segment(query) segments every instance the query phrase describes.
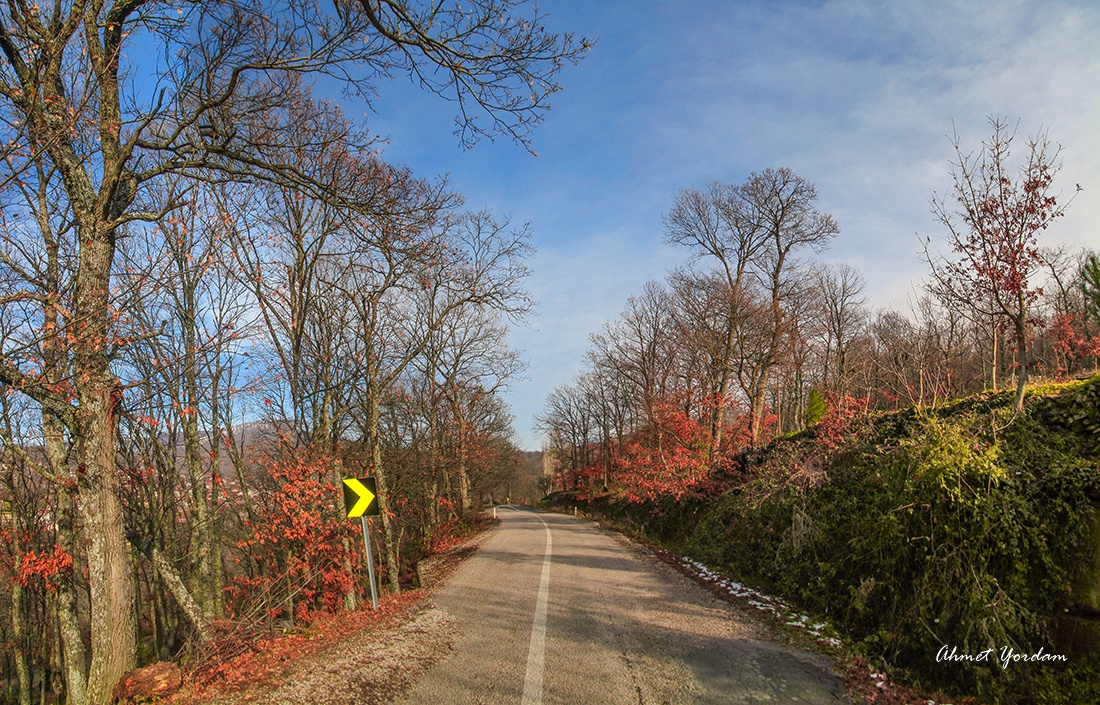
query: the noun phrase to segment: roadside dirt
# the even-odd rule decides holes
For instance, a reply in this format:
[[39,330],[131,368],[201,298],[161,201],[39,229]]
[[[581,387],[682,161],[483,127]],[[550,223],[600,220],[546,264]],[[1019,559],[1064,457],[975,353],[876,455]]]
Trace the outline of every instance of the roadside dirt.
[[342,705],[390,702],[451,649],[455,634],[451,619],[430,601],[431,594],[467,558],[474,553],[488,532],[484,531],[420,564],[421,588],[382,600],[379,613],[359,612],[345,617],[353,627],[362,622],[361,628],[330,630],[289,636],[263,643],[228,662],[213,682],[203,686],[193,680],[169,701],[177,705],[234,705],[238,703],[255,703],[259,705]]

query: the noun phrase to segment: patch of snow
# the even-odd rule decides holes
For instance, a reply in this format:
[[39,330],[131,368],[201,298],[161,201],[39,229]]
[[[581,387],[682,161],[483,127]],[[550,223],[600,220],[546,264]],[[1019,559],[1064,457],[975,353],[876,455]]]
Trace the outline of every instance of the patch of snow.
[[727,594],[733,597],[743,599],[752,607],[785,620],[787,626],[806,628],[817,637],[819,642],[834,647],[839,647],[842,643],[838,638],[822,635],[821,631],[827,628],[827,623],[819,622],[809,625],[810,617],[793,610],[785,601],[759,592],[710,569],[701,562],[689,557],[680,557],[680,565],[686,569],[698,580],[720,588]]

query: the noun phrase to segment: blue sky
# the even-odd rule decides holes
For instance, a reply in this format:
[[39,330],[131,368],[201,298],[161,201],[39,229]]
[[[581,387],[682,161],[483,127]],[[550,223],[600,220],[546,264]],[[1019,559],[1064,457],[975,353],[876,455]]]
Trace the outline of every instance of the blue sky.
[[872,306],[904,308],[924,273],[917,237],[943,238],[928,206],[933,190],[948,190],[952,120],[964,145],[978,146],[989,131],[986,116],[994,114],[1020,120],[1020,141],[1043,126],[1063,148],[1064,167],[1058,181],[1068,197],[1079,182],[1083,187],[1066,217],[1044,236],[1047,243],[1068,242],[1100,249],[1100,3],[1091,1],[999,2],[870,1],[668,2],[621,0],[571,2],[541,1],[551,29],[596,39],[597,45],[579,65],[565,70],[546,121],[532,134],[533,155],[503,138],[463,151],[453,133],[453,106],[400,80],[381,85],[375,111],[363,116],[368,129],[388,140],[384,156],[425,176],[445,173],[472,208],[485,207],[531,225],[536,253],[529,285],[540,306],[527,327],[513,329],[511,345],[523,351],[530,367],[508,392],[520,446],[537,450],[541,440],[531,426],[549,391],[581,372],[589,335],[617,316],[627,298],[687,258],[687,253],[662,244],[662,218],[680,190],[717,181],[739,184],[751,172],[785,165],[818,186],[819,208],[836,216],[842,232],[824,259],[849,262],[864,273]]

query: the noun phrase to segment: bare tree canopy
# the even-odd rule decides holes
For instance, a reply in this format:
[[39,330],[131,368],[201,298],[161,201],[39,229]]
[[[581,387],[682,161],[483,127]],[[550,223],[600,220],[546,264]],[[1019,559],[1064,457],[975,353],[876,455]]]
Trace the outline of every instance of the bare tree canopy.
[[[8,3],[0,7],[0,188],[8,224],[3,250],[4,312],[24,321],[22,340],[5,339],[0,350],[0,384],[28,396],[44,410],[50,433],[69,433],[74,447],[79,505],[87,540],[91,653],[86,702],[105,703],[120,676],[135,665],[134,585],[124,527],[116,443],[127,390],[114,369],[120,350],[159,331],[139,328],[134,293],[145,278],[118,276],[118,250],[124,238],[183,235],[172,213],[189,202],[198,183],[267,184],[326,207],[369,248],[432,236],[421,217],[435,218],[447,191],[380,163],[369,135],[345,119],[335,104],[315,99],[312,88],[322,78],[372,102],[383,79],[406,76],[457,104],[456,131],[465,146],[484,136],[504,135],[527,147],[530,131],[544,116],[563,66],[582,57],[589,43],[549,32],[534,5],[510,0],[476,0],[472,3],[372,1],[325,6],[297,0],[169,3],[146,0],[63,0],[46,4]],[[510,299],[526,270],[507,261],[525,246],[522,232],[503,237],[504,225],[484,222],[470,231],[460,256],[428,264],[454,269],[440,274],[440,286],[479,286],[474,299],[519,315],[527,305]],[[217,546],[206,508],[217,506],[195,487],[196,523],[208,552]],[[179,301],[185,338],[197,336],[194,302]],[[196,469],[198,428],[187,425],[190,467]],[[163,579],[176,586],[169,560],[155,560]],[[184,368],[197,370],[196,344],[188,344]],[[229,224],[229,209],[214,207],[211,219]],[[83,661],[78,640],[71,640],[70,662]],[[208,589],[197,610],[214,605]],[[46,273],[25,264],[48,261]],[[439,315],[458,306],[456,296]]]
[[952,305],[965,307],[977,315],[1006,320],[1013,328],[1017,353],[1016,409],[1022,412],[1029,365],[1029,307],[1036,302],[1040,292],[1032,280],[1042,264],[1037,236],[1065,213],[1068,202],[1061,203],[1052,183],[1061,167],[1060,148],[1050,143],[1045,130],[1027,141],[1027,155],[1014,175],[1010,160],[1017,127],[1010,126],[1004,118],[990,117],[992,134],[977,153],[964,152],[957,134],[951,139],[957,160],[952,164],[953,187],[949,196],[933,195],[932,210],[947,229],[951,255],[933,255],[926,246],[925,257],[933,274],[929,290]]
[[[777,362],[781,343],[785,333],[785,300],[792,294],[796,263],[790,255],[804,249],[822,252],[840,230],[831,215],[818,212],[815,205],[817,194],[813,185],[784,166],[752,174],[740,185],[711,184],[704,193],[692,189],[680,193],[671,211],[665,216],[666,241],[689,248],[697,259],[711,258],[726,279],[725,346],[717,390],[718,402],[711,420],[711,434],[714,445],[720,445],[725,403],[734,371],[752,404],[750,430],[754,439],[759,438],[767,381]],[[741,323],[749,317],[752,290],[761,290],[763,298],[770,299],[769,313],[748,329]]]

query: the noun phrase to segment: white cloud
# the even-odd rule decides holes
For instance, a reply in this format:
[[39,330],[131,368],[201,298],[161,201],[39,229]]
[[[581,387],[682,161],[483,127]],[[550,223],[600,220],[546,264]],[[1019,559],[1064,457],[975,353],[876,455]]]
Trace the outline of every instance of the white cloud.
[[538,249],[532,286],[542,305],[534,330],[516,332],[515,341],[531,358],[530,381],[515,385],[511,396],[518,430],[527,445],[538,444],[528,424],[548,391],[581,371],[588,334],[618,314],[626,298],[685,258],[661,245],[661,216],[679,190],[713,181],[740,182],[752,171],[785,164],[817,185],[821,209],[834,213],[843,230],[828,258],[852,262],[865,273],[871,304],[901,308],[924,272],[917,237],[943,237],[928,207],[933,190],[948,190],[952,120],[964,145],[978,146],[988,134],[987,115],[1021,118],[1021,138],[1043,126],[1065,148],[1061,183],[1066,194],[1083,185],[1067,217],[1047,234],[1050,240],[1100,247],[1100,15],[1100,6],[1087,2],[1029,0],[1011,2],[955,1],[700,2],[690,6],[615,0],[595,5],[543,0],[555,27],[599,39],[588,60],[563,74],[564,89],[546,123],[533,136],[538,159],[507,143],[483,144],[468,152],[459,151],[437,117],[419,117],[422,109],[447,114],[452,105],[416,99],[416,112],[393,124],[382,102],[378,125],[396,125],[390,157],[426,174],[446,170],[475,207],[485,205],[531,223]]

